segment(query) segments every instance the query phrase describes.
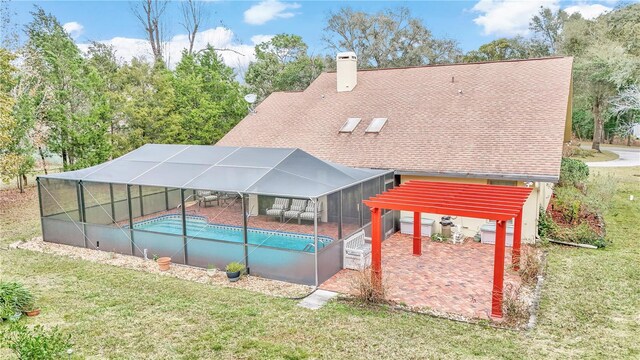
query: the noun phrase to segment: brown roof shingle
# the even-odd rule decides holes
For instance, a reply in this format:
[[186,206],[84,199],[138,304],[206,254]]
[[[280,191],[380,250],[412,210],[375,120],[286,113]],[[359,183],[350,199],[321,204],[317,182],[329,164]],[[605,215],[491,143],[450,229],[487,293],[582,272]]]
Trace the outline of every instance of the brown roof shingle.
[[[558,179],[567,111],[570,101],[572,57],[553,58],[485,63],[432,66],[409,68],[358,71],[358,85],[350,92],[336,92],[336,73],[323,73],[303,92],[274,92],[221,140],[218,145],[276,147],[298,147],[320,158],[350,166],[393,169],[400,171],[447,176],[464,176],[548,181]],[[378,135],[364,132],[374,117],[385,117],[389,120]],[[352,134],[338,133],[348,117],[363,118]]]

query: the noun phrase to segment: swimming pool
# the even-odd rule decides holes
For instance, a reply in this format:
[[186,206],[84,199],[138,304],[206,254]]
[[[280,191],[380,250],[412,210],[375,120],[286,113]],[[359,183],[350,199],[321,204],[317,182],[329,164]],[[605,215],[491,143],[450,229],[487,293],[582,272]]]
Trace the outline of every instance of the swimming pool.
[[[309,252],[313,252],[314,235],[260,229],[256,228],[247,228],[248,244],[253,245],[266,246],[290,250]],[[186,218],[187,236],[193,237],[231,242],[243,243],[243,234],[242,227],[208,223],[205,217],[189,215]],[[182,219],[180,215],[166,215],[135,223],[134,229],[164,233],[182,235]],[[321,249],[333,242],[330,237],[322,236],[318,236],[318,248]]]

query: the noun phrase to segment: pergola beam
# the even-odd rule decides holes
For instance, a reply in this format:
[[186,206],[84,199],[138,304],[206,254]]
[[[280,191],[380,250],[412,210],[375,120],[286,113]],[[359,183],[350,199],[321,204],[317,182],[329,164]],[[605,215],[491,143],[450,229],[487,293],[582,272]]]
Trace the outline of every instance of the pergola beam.
[[445,203],[449,205],[465,208],[483,209],[492,210],[503,212],[517,213],[522,206],[522,203],[516,204],[498,204],[489,205],[487,201],[477,202],[479,201],[467,201],[455,199],[430,199],[427,201],[423,201],[415,200],[415,196],[411,195],[397,195],[389,193],[389,194],[380,195],[373,198],[369,201],[396,201],[404,203],[416,203],[426,205],[432,205],[437,206],[440,204]]
[[470,217],[493,220],[509,220],[514,218],[515,214],[510,212],[498,212],[486,210],[472,210],[456,207],[456,208],[444,206],[425,206],[417,204],[413,204],[388,201],[370,201],[368,200],[363,202],[370,207],[376,207],[391,210],[406,211],[426,213],[446,214],[448,215]]
[[[421,189],[417,190],[412,188],[410,189],[404,189],[401,193],[404,195],[423,196],[427,196],[432,199],[440,199],[444,200],[451,199],[456,199],[460,198],[460,194],[447,191],[437,190],[423,190]],[[495,201],[500,203],[517,204],[522,204],[522,196],[518,195],[500,195],[498,198],[496,195],[476,194],[464,194],[464,198],[476,201]],[[393,192],[388,192],[388,194],[398,194]],[[400,190],[400,187],[396,188]]]
[[[495,185],[476,184],[460,183],[434,182],[419,180],[409,180],[399,186],[408,185],[412,187],[437,188],[442,189],[460,189],[470,191],[476,191],[481,190],[484,192],[489,192],[494,193],[499,192],[512,193],[520,193],[525,194],[530,192],[530,188],[513,186]],[[469,188],[470,184],[473,188]]]

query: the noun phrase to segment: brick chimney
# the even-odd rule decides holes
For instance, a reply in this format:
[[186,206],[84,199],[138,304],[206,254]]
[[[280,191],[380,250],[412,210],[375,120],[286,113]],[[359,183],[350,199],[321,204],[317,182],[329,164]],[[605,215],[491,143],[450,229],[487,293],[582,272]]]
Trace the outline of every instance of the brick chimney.
[[357,55],[353,52],[342,52],[337,54],[336,62],[337,64],[337,91],[340,92],[352,91],[357,84]]

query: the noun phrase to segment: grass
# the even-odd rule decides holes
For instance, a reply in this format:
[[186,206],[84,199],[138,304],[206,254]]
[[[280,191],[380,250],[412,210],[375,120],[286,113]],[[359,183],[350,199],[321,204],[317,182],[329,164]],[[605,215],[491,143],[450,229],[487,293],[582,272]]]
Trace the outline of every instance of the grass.
[[[612,173],[620,183],[612,206],[605,215],[611,245],[599,251],[555,246],[548,247],[546,276],[536,328],[528,332],[507,331],[381,308],[367,308],[344,302],[332,302],[316,312],[296,307],[296,301],[276,298],[236,289],[214,287],[167,277],[22,250],[0,251],[0,277],[4,280],[20,281],[35,291],[42,313],[39,317],[22,320],[30,324],[57,325],[71,333],[76,357],[111,358],[185,359],[208,358],[234,359],[379,358],[578,358],[639,358],[640,350],[636,335],[640,333],[640,231],[640,201],[628,201],[630,193],[640,198],[640,168],[598,169],[593,173]],[[9,196],[1,193],[0,248],[18,239],[28,239],[40,233],[36,200],[31,188],[28,195],[7,203]],[[7,358],[9,353],[0,349],[0,358]]]
[[619,155],[611,151],[602,149],[601,148],[602,152],[598,152],[594,150],[584,150],[589,155],[583,156],[573,156],[570,158],[580,160],[587,162],[598,162],[615,160],[619,158]]

